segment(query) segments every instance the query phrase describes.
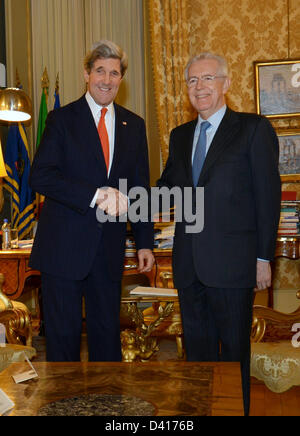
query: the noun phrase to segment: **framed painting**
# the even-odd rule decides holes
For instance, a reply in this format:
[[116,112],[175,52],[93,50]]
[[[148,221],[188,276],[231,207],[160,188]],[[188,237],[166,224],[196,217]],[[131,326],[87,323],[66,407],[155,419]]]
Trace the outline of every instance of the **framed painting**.
[[295,182],[300,181],[300,129],[290,129],[286,130],[278,130],[277,134],[279,142],[280,152],[279,163],[279,167],[281,178],[283,182]]
[[255,78],[256,104],[257,113],[265,116],[269,118],[280,118],[285,117],[300,116],[300,60],[281,60],[283,61],[254,62]]

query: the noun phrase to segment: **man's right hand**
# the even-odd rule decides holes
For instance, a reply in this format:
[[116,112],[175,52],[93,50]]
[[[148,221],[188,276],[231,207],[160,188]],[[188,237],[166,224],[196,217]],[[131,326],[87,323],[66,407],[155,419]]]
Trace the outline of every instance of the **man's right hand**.
[[108,188],[99,188],[96,203],[99,208],[106,212],[108,215],[115,216],[119,216],[127,213],[128,209],[128,197],[118,190],[109,186]]

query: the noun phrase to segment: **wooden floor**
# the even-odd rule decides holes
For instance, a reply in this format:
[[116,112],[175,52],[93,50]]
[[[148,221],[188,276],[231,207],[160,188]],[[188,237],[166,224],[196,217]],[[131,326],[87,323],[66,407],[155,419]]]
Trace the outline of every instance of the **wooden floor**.
[[300,386],[292,388],[281,394],[272,392],[261,382],[252,377],[251,380],[251,399],[250,416],[300,416]]

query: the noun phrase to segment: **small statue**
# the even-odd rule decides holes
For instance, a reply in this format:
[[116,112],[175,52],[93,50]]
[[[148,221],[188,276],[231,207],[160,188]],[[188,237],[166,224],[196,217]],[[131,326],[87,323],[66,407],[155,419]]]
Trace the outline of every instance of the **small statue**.
[[122,356],[122,360],[125,362],[132,362],[136,360],[140,355],[141,352],[138,347],[136,343],[136,333],[127,329],[121,332]]

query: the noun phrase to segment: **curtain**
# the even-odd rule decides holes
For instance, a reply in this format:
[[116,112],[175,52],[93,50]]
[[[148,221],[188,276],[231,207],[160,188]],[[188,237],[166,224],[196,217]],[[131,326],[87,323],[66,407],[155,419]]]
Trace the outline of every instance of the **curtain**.
[[103,39],[108,39],[113,41],[124,49],[128,56],[128,69],[123,80],[117,97],[116,102],[126,107],[144,118],[145,114],[144,67],[144,49],[143,26],[143,4],[142,0],[84,0],[85,14],[85,21],[86,51],[89,51],[93,43]]
[[50,83],[49,87],[48,110],[53,110],[56,76],[59,72],[59,89],[61,105],[64,105],[80,97],[85,91],[85,82],[83,76],[83,63],[86,53],[90,50],[93,43],[102,39],[109,39],[120,45],[127,52],[129,60],[129,66],[117,97],[117,102],[144,117],[145,110],[144,89],[143,26],[143,0],[31,0],[33,77],[33,100],[35,125],[34,130],[35,136],[41,93],[41,79],[45,66],[47,69]]
[[32,38],[33,89],[34,125],[34,137],[36,134],[38,115],[42,91],[41,84],[41,79],[45,68],[47,68],[49,79],[49,87],[48,110],[52,110],[54,106],[54,96],[57,73],[59,73],[59,85],[60,99],[63,105],[80,97],[83,93],[85,89],[85,82],[83,76],[83,60],[85,55],[84,14],[84,4],[83,0],[70,0],[66,1],[56,0],[31,0]]
[[158,121],[163,165],[165,165],[168,154],[168,145],[170,132],[174,127],[191,119],[191,107],[188,99],[184,76],[184,69],[189,58],[189,25],[187,17],[187,0],[148,0],[150,23],[151,47],[156,109]]

